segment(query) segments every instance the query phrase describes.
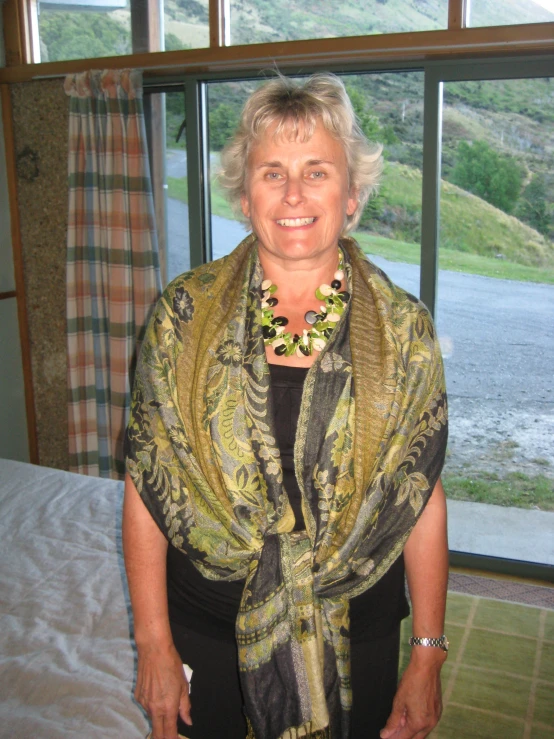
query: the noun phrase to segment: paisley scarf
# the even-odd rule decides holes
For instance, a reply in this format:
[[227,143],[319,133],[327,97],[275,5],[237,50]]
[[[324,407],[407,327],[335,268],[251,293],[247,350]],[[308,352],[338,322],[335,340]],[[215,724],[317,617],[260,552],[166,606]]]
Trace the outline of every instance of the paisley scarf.
[[260,289],[262,277],[254,235],[249,237],[230,256],[181,275],[167,287],[148,326],[137,370],[129,428],[127,468],[150,513],[171,544],[184,551],[205,578],[223,581],[246,579],[236,626],[241,681],[251,736],[260,739],[315,737],[348,738],[351,703],[349,627],[349,599],[372,586],[399,556],[438,479],[444,458],[447,435],[446,399],[441,355],[431,319],[424,305],[394,285],[367,258],[352,239],[341,240],[352,297],[333,335],[308,372],[304,387],[295,448],[295,470],[301,493],[306,531],[294,532],[294,516],[282,483],[282,470],[274,432],[269,373],[261,328]]

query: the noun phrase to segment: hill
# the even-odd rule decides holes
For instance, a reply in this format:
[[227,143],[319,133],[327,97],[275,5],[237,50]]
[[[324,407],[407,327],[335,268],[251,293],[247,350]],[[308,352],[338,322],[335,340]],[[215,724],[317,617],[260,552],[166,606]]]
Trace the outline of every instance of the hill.
[[[554,267],[554,245],[541,234],[532,228],[481,199],[444,180],[441,184],[440,238],[441,248],[505,260],[522,265],[537,267]],[[421,173],[418,169],[396,163],[388,162],[383,175],[384,216],[377,220],[366,220],[365,230],[405,242],[419,242],[422,182]]]

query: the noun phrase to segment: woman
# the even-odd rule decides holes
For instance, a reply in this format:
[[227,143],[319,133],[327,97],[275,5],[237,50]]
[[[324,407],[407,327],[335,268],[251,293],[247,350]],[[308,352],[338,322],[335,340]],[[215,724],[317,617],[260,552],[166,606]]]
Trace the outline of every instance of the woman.
[[[167,288],[150,323],[139,362],[127,442],[128,453],[124,519],[124,549],[135,622],[138,662],[136,697],[152,718],[154,739],[176,739],[178,733],[191,739],[311,737],[407,739],[426,736],[441,716],[439,672],[448,648],[443,633],[447,564],[445,500],[439,477],[446,446],[446,401],[441,360],[430,316],[418,301],[390,283],[345,234],[356,226],[380,167],[379,152],[370,149],[358,127],[342,83],[332,75],[315,75],[300,86],[280,77],[251,95],[236,135],[223,157],[223,181],[254,231],[230,256],[182,275]],[[404,561],[412,600],[415,645],[397,690],[399,622],[405,616]],[[192,667],[191,697],[182,662]]]

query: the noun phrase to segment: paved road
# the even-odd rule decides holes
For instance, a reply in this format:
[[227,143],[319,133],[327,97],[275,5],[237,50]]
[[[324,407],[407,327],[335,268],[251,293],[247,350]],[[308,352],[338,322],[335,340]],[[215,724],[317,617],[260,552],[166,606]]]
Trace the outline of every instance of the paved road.
[[[529,466],[528,473],[550,472],[554,476],[554,396],[552,375],[554,364],[554,286],[503,280],[447,271],[440,271],[437,324],[444,355],[451,411],[451,449],[458,463],[474,463],[481,456],[482,466],[499,471]],[[189,268],[188,245],[188,208],[180,202],[169,200],[169,273],[175,275]],[[247,233],[239,223],[214,216],[212,220],[215,259],[229,252]],[[415,295],[419,295],[419,267],[375,257],[374,261],[397,283]],[[534,459],[550,461],[550,465],[534,463]]]

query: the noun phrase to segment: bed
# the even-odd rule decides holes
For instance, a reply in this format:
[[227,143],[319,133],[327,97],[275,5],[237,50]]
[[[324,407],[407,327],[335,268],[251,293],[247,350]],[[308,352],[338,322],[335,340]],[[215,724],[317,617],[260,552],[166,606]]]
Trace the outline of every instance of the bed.
[[132,698],[135,664],[129,601],[124,574],[120,530],[123,484],[7,460],[0,460],[0,735],[3,739],[82,737],[86,739],[143,739],[149,731],[147,719]]

